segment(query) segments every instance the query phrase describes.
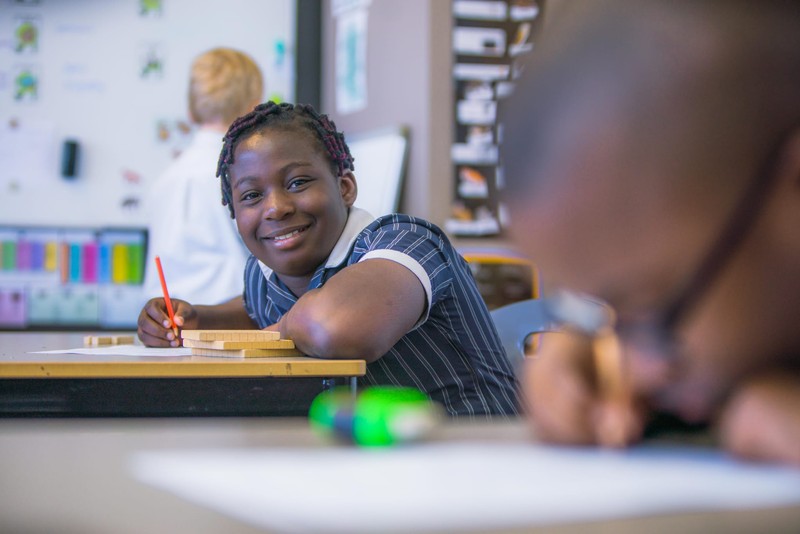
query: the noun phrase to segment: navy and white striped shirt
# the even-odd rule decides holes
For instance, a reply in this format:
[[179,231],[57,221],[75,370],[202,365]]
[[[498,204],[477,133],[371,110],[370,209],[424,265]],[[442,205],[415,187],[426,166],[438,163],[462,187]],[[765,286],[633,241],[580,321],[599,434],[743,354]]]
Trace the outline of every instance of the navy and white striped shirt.
[[[352,208],[344,231],[325,264],[316,271],[309,285],[309,289],[321,287],[329,278],[348,265],[373,258],[390,259],[407,267],[417,276],[425,289],[428,303],[425,316],[383,356],[367,366],[366,375],[359,380],[360,385],[394,385],[416,387],[443,405],[451,416],[512,415],[518,413],[517,383],[512,366],[505,354],[490,315],[478,291],[469,267],[439,228],[424,220],[401,214],[388,215],[375,219],[363,210]],[[245,308],[252,319],[262,328],[277,323],[298,299],[268,267],[251,255],[245,270]]]

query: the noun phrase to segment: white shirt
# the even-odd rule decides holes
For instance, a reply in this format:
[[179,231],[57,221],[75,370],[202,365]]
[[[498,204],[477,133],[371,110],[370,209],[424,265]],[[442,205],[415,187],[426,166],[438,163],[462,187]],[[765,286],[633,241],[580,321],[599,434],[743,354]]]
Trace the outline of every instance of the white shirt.
[[223,133],[210,130],[198,130],[191,144],[165,171],[152,185],[147,198],[149,229],[148,256],[143,290],[148,297],[160,296],[162,292],[154,260],[155,255],[160,256],[170,297],[185,300],[193,304],[217,304],[242,294],[244,267],[249,254],[240,237],[227,207],[221,204],[220,179],[215,177],[218,160],[222,146]]

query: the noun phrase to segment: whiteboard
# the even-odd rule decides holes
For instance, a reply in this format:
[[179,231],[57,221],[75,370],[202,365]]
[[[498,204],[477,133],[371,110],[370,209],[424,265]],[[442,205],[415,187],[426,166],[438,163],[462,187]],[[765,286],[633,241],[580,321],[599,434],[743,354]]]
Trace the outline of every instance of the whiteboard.
[[[143,198],[148,187],[189,140],[187,91],[190,65],[195,56],[213,47],[224,46],[241,50],[253,56],[266,78],[264,99],[277,96],[290,101],[294,99],[295,0],[226,0],[222,2],[199,2],[192,0],[87,0],[18,2],[13,0],[0,0],[0,162],[0,224],[91,226],[139,226],[145,224]],[[61,175],[61,148],[66,140],[75,138],[81,147],[76,178],[68,179]],[[19,46],[17,31],[26,22],[38,28],[35,46]],[[36,79],[36,94],[20,93],[18,77],[26,72]],[[147,69],[149,59],[157,57],[161,69]],[[155,5],[159,9],[146,12],[145,5]]]
[[346,135],[346,141],[353,157],[358,193],[355,206],[364,209],[376,217],[397,212],[404,178],[407,153],[407,130],[403,127],[393,127],[351,136]]

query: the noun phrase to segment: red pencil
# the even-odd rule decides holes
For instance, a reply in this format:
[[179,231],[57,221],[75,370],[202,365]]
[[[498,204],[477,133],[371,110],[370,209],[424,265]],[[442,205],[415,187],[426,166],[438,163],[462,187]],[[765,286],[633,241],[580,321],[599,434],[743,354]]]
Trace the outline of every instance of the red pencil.
[[164,298],[172,329],[176,340],[178,339],[178,329],[174,317],[174,312],[167,288],[162,266],[159,256],[155,256],[155,261],[157,268]]

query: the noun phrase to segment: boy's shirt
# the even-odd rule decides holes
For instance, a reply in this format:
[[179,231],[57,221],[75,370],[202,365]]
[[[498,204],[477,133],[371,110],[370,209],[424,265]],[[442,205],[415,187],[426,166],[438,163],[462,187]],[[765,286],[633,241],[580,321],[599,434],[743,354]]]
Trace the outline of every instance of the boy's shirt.
[[[479,293],[468,265],[438,227],[424,220],[401,214],[389,215],[375,219],[363,210],[352,207],[344,231],[325,264],[317,270],[308,289],[321,287],[332,276],[345,267],[370,258],[384,258],[401,263],[417,276],[425,289],[427,300],[426,312],[414,328],[399,340],[389,352],[368,366],[366,375],[360,379],[360,385],[395,385],[415,387],[442,404],[451,416],[512,415],[518,411],[517,383],[512,366],[505,354],[490,315]],[[267,266],[251,255],[245,270],[245,308],[252,319],[262,328],[277,323],[298,299]]]

